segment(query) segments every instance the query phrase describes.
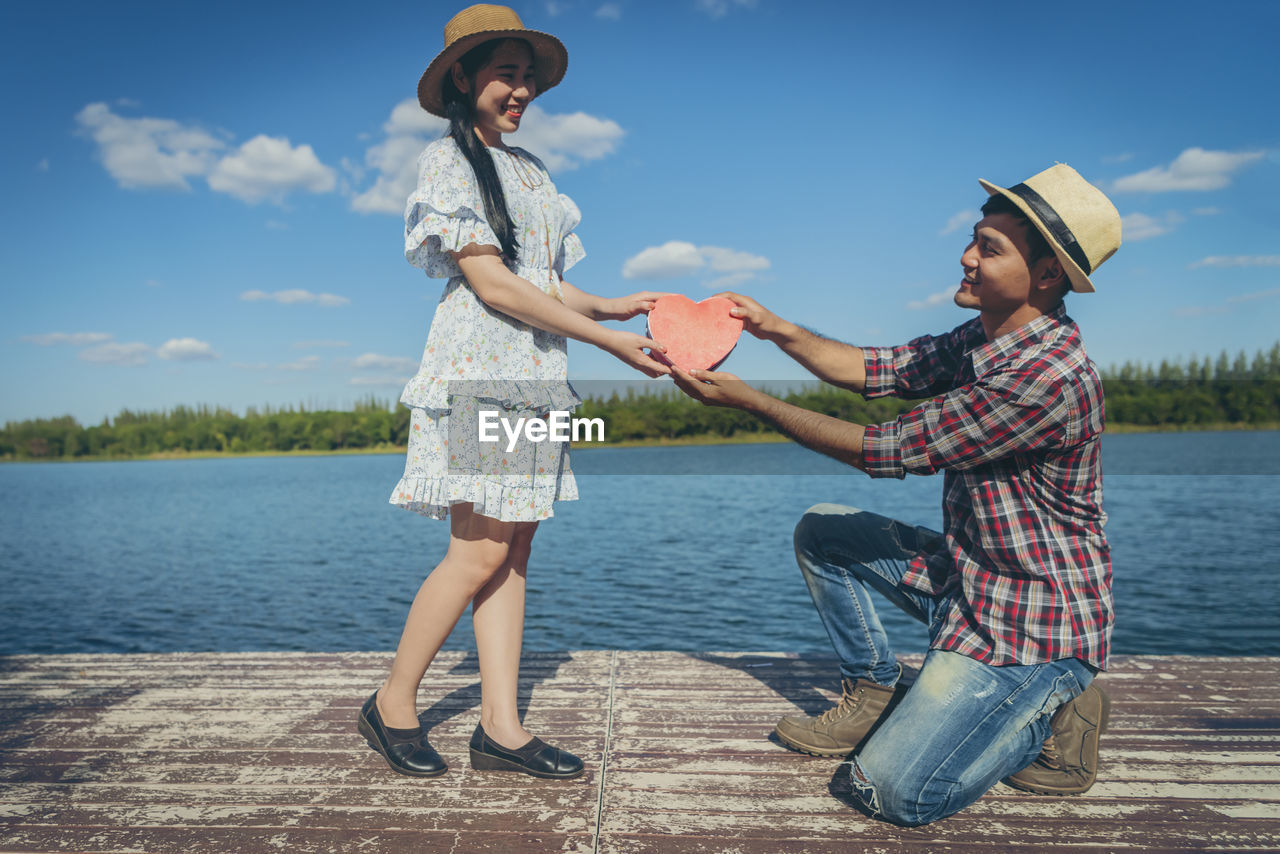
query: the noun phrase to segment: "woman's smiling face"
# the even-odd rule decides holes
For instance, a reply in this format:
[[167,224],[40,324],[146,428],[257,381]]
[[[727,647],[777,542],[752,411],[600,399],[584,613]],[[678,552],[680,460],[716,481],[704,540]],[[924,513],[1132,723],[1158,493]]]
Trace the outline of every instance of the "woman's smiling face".
[[453,72],[455,85],[464,93],[473,94],[475,128],[482,141],[489,146],[501,146],[501,135],[517,131],[525,108],[537,94],[532,51],[527,43],[521,40],[507,39],[498,46],[487,63],[477,71],[474,81],[468,81],[463,77],[460,64],[455,64]]

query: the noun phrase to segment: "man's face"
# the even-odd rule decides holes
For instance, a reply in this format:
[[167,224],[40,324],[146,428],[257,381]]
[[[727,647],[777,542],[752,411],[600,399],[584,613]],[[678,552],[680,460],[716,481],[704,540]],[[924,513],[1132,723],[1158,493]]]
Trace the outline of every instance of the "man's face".
[[1008,212],[987,215],[975,225],[972,239],[962,254],[961,262],[964,275],[954,299],[959,307],[976,309],[992,315],[1007,315],[1028,302],[1033,278],[1048,259],[1041,259],[1034,265],[1028,265],[1029,249],[1023,223]]

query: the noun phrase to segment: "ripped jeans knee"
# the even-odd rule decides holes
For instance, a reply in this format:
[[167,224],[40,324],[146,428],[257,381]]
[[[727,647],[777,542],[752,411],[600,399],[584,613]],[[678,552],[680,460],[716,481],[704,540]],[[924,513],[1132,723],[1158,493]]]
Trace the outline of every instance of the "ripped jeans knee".
[[907,791],[902,787],[886,781],[878,783],[869,776],[855,756],[849,763],[849,768],[853,795],[864,807],[872,817],[902,826],[912,827],[924,825],[946,815],[946,801],[935,804],[922,803],[918,792]]

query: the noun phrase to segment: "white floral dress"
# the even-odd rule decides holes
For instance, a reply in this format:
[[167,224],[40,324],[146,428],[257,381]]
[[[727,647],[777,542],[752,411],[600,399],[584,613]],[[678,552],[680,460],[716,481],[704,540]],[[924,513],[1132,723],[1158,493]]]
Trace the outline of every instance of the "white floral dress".
[[[478,298],[449,253],[473,243],[501,247],[488,221],[473,170],[452,139],[447,136],[428,145],[418,160],[418,185],[406,207],[405,254],[410,263],[423,268],[430,277],[449,278],[433,317],[419,371],[407,384],[399,399],[412,410],[405,471],[389,502],[435,519],[446,518],[451,504],[472,503],[475,513],[505,521],[535,521],[553,516],[552,501],[578,498],[566,442],[523,440],[509,453],[505,432],[499,426],[497,443],[480,443],[477,412],[494,409],[512,425],[519,417],[546,416],[549,411],[571,411],[582,402],[568,382],[565,338],[531,326],[488,307]],[[543,291],[559,298],[562,273],[586,255],[573,230],[581,219],[575,203],[557,191],[541,161],[522,149],[491,149],[519,246],[518,257],[508,268]]]

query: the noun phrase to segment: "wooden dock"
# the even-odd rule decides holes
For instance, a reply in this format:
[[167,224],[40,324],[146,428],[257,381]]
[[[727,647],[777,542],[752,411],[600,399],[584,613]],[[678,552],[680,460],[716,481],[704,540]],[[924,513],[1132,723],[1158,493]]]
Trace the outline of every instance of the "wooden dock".
[[386,672],[386,653],[0,656],[0,851],[185,852],[609,852],[613,854],[885,851],[1280,850],[1280,658],[1119,657],[1101,680],[1115,701],[1099,781],[1087,795],[1056,799],[1023,794],[1001,785],[957,816],[922,828],[902,829],[869,819],[849,804],[849,785],[838,761],[801,756],[769,741],[772,724],[782,714],[819,711],[835,699],[835,664],[831,658],[775,654],[583,651],[527,654],[521,676],[529,728],[585,758],[586,775],[565,783],[469,770],[466,742],[478,716],[479,690],[475,656],[444,652],[423,686],[423,718],[452,769],[440,779],[418,780],[394,775],[354,730],[357,709]]

